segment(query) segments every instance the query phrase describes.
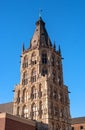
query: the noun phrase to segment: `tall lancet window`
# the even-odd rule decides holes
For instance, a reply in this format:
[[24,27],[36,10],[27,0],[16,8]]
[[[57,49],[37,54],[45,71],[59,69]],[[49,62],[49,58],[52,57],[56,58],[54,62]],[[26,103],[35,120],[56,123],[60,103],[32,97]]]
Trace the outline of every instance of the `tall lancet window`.
[[28,91],[25,89],[24,88],[23,95],[23,101],[26,102],[28,101]]
[[35,119],[36,119],[37,113],[37,108],[35,102],[32,107],[32,118]]
[[33,68],[32,73],[31,81],[34,82],[36,81],[36,69],[34,69]]
[[24,118],[28,118],[28,109],[26,105],[23,107],[23,116]]
[[26,55],[23,60],[23,68],[29,67],[28,66],[28,57]]
[[34,51],[32,54],[31,61],[32,65],[36,64],[36,53]]
[[42,64],[47,64],[47,53],[46,52],[42,52]]
[[24,71],[23,78],[23,82],[22,80],[23,85],[27,85],[28,83],[28,75],[27,70],[25,73]]

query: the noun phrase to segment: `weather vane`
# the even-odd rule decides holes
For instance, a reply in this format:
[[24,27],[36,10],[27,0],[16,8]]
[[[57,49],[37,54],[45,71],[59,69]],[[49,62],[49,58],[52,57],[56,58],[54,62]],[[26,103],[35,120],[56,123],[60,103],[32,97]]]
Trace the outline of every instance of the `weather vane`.
[[39,17],[42,17],[42,14],[43,10],[41,8],[39,11]]

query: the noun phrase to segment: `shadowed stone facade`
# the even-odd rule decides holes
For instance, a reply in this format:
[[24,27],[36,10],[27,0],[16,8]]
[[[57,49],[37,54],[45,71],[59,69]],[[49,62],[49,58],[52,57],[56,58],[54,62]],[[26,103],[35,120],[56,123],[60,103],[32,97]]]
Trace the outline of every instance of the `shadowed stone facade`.
[[69,102],[68,87],[64,85],[63,76],[62,63],[62,59],[60,47],[57,51],[56,48],[55,43],[53,46],[47,32],[45,28],[45,24],[41,17],[40,18],[36,23],[36,28],[33,36],[30,42],[30,47],[27,49],[24,48],[24,44],[23,46],[21,58],[21,71],[20,84],[18,84],[15,88],[13,111],[13,114],[28,119],[35,120],[37,123],[37,129],[40,130],[69,130],[71,129],[70,118],[70,110],[69,106],[70,104]]

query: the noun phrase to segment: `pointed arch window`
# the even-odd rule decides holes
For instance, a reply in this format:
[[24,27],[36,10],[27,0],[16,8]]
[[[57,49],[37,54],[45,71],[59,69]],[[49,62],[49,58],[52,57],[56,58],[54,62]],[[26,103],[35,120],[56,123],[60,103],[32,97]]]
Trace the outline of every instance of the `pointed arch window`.
[[17,95],[17,103],[20,103],[20,90],[18,90]]
[[24,58],[23,63],[23,68],[29,67],[28,66],[28,59],[27,54]]
[[43,106],[42,101],[40,101],[39,106],[39,114],[40,118],[42,118],[43,112]]
[[24,102],[27,102],[28,100],[28,91],[25,89],[24,88],[23,94],[23,98]]
[[23,116],[24,118],[28,118],[28,109],[26,105],[23,107]]
[[48,74],[48,72],[47,68],[42,68],[42,75],[44,76]]
[[34,82],[36,81],[36,69],[34,69],[33,68],[32,73],[31,81]]
[[32,106],[32,119],[34,119],[35,121],[37,114],[37,108],[35,102]]
[[20,116],[20,107],[18,107],[17,110],[17,116]]
[[28,83],[28,73],[26,72],[24,72],[23,77],[23,85],[27,85]]
[[42,96],[42,86],[43,85],[39,84],[39,98],[43,97]]
[[31,61],[32,65],[36,64],[36,53],[34,51],[32,54]]
[[46,52],[42,52],[42,64],[47,64],[47,53]]
[[32,98],[35,99],[37,98],[38,92],[37,94],[37,90],[34,85],[32,88]]

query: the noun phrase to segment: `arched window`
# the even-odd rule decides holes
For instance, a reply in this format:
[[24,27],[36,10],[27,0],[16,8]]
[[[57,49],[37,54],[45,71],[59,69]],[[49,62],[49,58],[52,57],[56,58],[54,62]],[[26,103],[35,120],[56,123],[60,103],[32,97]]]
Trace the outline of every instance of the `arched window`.
[[42,71],[42,75],[44,76],[48,73],[47,68],[43,68]]
[[37,114],[37,108],[35,102],[32,107],[32,117],[35,121]]
[[42,64],[47,64],[47,54],[48,53],[44,52],[42,54]]
[[43,85],[39,84],[39,98],[43,97],[42,96],[42,86]]
[[20,107],[18,107],[17,110],[17,116],[20,116]]
[[26,105],[23,107],[23,116],[24,118],[28,118],[28,109]]
[[32,65],[36,64],[36,53],[34,51],[32,54],[31,61]]
[[39,114],[40,118],[42,118],[43,112],[43,106],[42,101],[40,101],[39,106]]
[[20,103],[20,90],[18,90],[17,95],[17,103]]
[[28,66],[28,58],[29,57],[25,56],[23,62],[23,68],[29,67]]
[[24,102],[27,102],[28,100],[28,91],[25,89],[24,88],[23,94],[23,98]]
[[34,69],[33,68],[32,73],[31,81],[34,82],[36,81],[36,69]]
[[28,83],[28,73],[26,72],[24,72],[23,77],[23,85],[27,85]]
[[35,99],[37,98],[37,90],[34,85],[32,88],[32,98]]

